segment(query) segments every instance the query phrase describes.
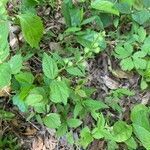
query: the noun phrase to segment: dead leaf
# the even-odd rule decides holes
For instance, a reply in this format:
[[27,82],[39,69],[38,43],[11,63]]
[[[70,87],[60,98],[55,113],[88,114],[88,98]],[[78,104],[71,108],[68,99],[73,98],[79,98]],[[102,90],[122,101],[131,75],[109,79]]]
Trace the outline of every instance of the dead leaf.
[[141,103],[145,105],[148,104],[148,103],[150,99],[150,93],[148,91],[142,98],[142,102]]
[[114,77],[115,76],[117,78],[123,79],[127,79],[132,78],[133,74],[132,76],[132,73],[127,73],[119,69],[115,70],[113,70],[111,71]]
[[40,137],[36,138],[33,140],[32,146],[32,149],[30,150],[43,150],[44,145],[43,142],[42,138]]
[[21,134],[28,136],[31,136],[35,134],[36,134],[37,130],[35,128],[31,127],[27,127],[24,133]]
[[54,150],[56,148],[58,141],[54,138],[51,136],[47,136],[49,137],[45,137],[44,140],[44,144],[46,148],[46,149],[50,150]]
[[106,75],[103,77],[101,78],[103,79],[106,86],[110,89],[117,89],[119,87],[119,83],[116,81],[112,79]]
[[0,89],[0,97],[6,97],[10,95],[11,88],[9,87],[11,86],[7,86],[2,89]]

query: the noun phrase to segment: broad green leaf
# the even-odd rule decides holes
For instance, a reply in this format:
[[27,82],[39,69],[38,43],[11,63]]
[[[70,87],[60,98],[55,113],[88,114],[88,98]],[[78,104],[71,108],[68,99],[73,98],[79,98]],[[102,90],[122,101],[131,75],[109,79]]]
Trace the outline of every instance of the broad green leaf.
[[45,53],[44,52],[42,63],[43,73],[44,71],[45,76],[49,78],[49,79],[53,79],[57,77],[58,73],[58,69],[57,64],[54,60],[55,59],[53,59]]
[[80,139],[80,143],[83,147],[85,150],[89,144],[93,141],[93,138],[89,128],[87,127],[86,127],[82,129],[80,133],[81,138]]
[[67,123],[70,128],[75,128],[79,127],[82,123],[82,121],[78,119],[72,119],[74,118],[67,120]]
[[130,4],[129,4],[125,2],[121,3],[117,3],[115,4],[115,8],[117,8],[120,13],[125,14],[130,14],[131,12],[131,8]]
[[123,142],[130,138],[132,134],[132,126],[126,124],[126,123],[122,121],[118,121],[114,124],[113,128],[113,132],[114,138],[116,142]]
[[4,88],[4,87],[9,85],[10,83],[11,78],[11,74],[10,67],[8,63],[2,63],[4,64],[0,64],[0,89]]
[[0,119],[5,120],[9,120],[15,117],[15,113],[14,115],[12,112],[10,112],[3,110],[0,109]]
[[30,45],[32,47],[33,47],[37,48],[41,39],[42,38],[44,29],[42,21],[40,17],[36,15],[29,13],[25,13],[27,14],[23,14],[19,15],[19,16],[21,27],[23,34],[23,35],[25,39]]
[[92,1],[91,6],[93,8],[99,10],[103,12],[110,13],[116,15],[120,16],[119,15],[119,11],[115,8],[113,3],[109,1],[105,0],[94,0],[96,1]]
[[75,76],[84,77],[86,75],[77,67],[70,67],[65,70],[70,74]]
[[33,93],[34,94],[29,94],[26,99],[25,102],[26,104],[30,106],[35,106],[39,104],[37,103],[40,103],[43,98],[43,96],[39,94],[35,94]]
[[43,119],[44,124],[49,128],[56,129],[60,127],[61,123],[60,116],[58,114],[54,113],[51,113],[49,114],[45,117]]
[[115,141],[111,140],[107,142],[107,147],[108,149],[106,150],[118,150],[119,149],[118,145]]
[[[0,19],[0,44],[1,42],[0,47],[0,63],[1,63],[8,57],[9,53],[9,46],[8,41],[9,27],[8,21],[1,20],[1,18]],[[7,18],[2,18],[2,19],[6,19]],[[2,16],[6,16],[4,15],[2,14]],[[1,13],[0,16],[1,17]]]
[[61,137],[65,135],[67,131],[67,124],[66,123],[62,123],[64,124],[60,124],[62,125],[58,128],[56,133],[57,137]]
[[69,97],[70,92],[68,87],[66,83],[64,82],[66,81],[57,81],[55,80],[51,82],[50,87],[50,97],[51,101],[53,101],[55,103],[61,103],[61,102],[65,104],[65,105],[67,104],[67,100]]
[[108,108],[108,106],[101,101],[100,100],[96,100],[88,99],[90,100],[85,100],[83,103],[86,109],[88,109],[92,111],[98,110],[101,109]]
[[137,105],[132,109],[131,114],[131,119],[133,123],[138,125],[148,130],[149,132],[150,130],[150,124],[149,117],[150,113],[148,109],[145,105],[140,104],[138,105]]
[[97,139],[101,139],[104,138],[103,131],[105,129],[101,128],[96,127],[96,128],[93,129],[92,134],[93,138]]
[[22,57],[19,53],[18,55],[13,56],[10,60],[9,62],[11,70],[12,75],[13,74],[15,74],[19,73],[22,67]]
[[83,106],[79,103],[78,102],[75,106],[73,113],[74,114],[74,118],[76,118],[80,113],[83,108]]
[[34,80],[34,75],[33,77],[32,73],[28,72],[20,72],[20,73],[15,75],[15,79],[21,84],[26,84],[27,83],[32,84]]
[[140,11],[138,11],[132,14],[132,16],[133,20],[137,22],[138,24],[142,25],[143,24],[150,19],[150,14],[148,10],[144,10],[144,9]]
[[119,58],[120,59],[124,59],[132,55],[133,49],[132,45],[131,45],[127,43],[123,45],[125,46],[124,47],[120,46],[117,46],[115,50],[115,57]]
[[127,140],[125,142],[129,148],[133,149],[137,149],[137,144],[133,137],[132,137]]
[[141,142],[144,147],[148,150],[150,150],[150,132],[143,127],[139,125],[134,123],[133,125],[134,131],[134,132],[137,137]]
[[142,27],[140,27],[137,32],[138,32],[139,37],[139,41],[142,42],[145,40],[146,36],[146,30]]
[[69,144],[73,145],[74,144],[74,140],[73,133],[72,132],[68,132],[66,135],[67,140]]
[[134,68],[134,64],[132,58],[131,57],[123,59],[120,63],[122,69],[126,71],[126,70],[130,71]]
[[27,107],[24,101],[25,100],[19,99],[21,98],[17,95],[16,94],[13,98],[13,104],[17,106],[18,106],[19,110],[23,112],[26,112],[27,111]]

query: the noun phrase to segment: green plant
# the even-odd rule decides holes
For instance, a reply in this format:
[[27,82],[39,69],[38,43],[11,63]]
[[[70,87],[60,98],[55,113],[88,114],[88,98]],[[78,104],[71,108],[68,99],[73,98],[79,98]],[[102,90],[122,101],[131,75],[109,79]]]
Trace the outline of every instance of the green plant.
[[[132,96],[136,93],[126,88],[119,88],[109,92],[103,100],[99,99],[92,99],[93,95],[97,89],[87,86],[88,79],[87,74],[87,61],[95,57],[95,55],[102,53],[107,47],[111,40],[115,39],[116,46],[112,56],[120,60],[120,66],[125,71],[135,71],[141,75],[141,87],[143,90],[147,88],[150,81],[149,68],[150,38],[145,28],[150,18],[150,14],[149,9],[150,5],[149,1],[145,0],[142,2],[138,0],[120,0],[116,1],[110,0],[80,1],[74,2],[71,0],[64,0],[62,3],[62,13],[65,20],[66,26],[62,33],[56,34],[49,33],[62,47],[56,51],[47,51],[40,48],[40,42],[45,34],[44,24],[41,17],[37,15],[36,7],[46,4],[55,7],[54,1],[24,0],[18,4],[16,12],[12,16],[8,16],[6,6],[7,0],[0,1],[0,44],[0,72],[0,89],[2,90],[6,87],[11,87],[13,93],[10,97],[14,105],[18,106],[19,110],[27,113],[29,119],[36,121],[48,127],[56,130],[56,135],[60,137],[65,135],[69,143],[82,146],[85,149],[96,139],[106,140],[108,150],[119,149],[120,142],[125,144],[129,149],[134,149],[138,148],[138,144],[143,146],[148,150],[150,149],[149,144],[149,136],[150,127],[148,118],[149,116],[149,108],[143,105],[138,105],[133,108],[131,112],[131,119],[132,123],[118,118],[112,121],[109,120],[109,116],[105,115],[107,111],[113,110],[116,114],[122,114],[123,110],[119,103],[123,97]],[[9,23],[20,26],[25,42],[25,50],[20,49],[14,53],[10,51],[8,42],[9,30]],[[41,62],[40,73],[35,74],[30,68],[26,66],[26,62],[35,54]],[[121,30],[126,18],[132,26],[130,32],[121,34]],[[4,120],[8,120],[15,116],[11,113],[2,110],[0,118]],[[79,133],[79,139],[74,138],[74,132],[78,132],[77,128],[80,129]],[[86,120],[88,116],[92,122],[89,126]],[[109,27],[113,27],[116,31],[109,32]],[[29,108],[32,113],[28,113]]]

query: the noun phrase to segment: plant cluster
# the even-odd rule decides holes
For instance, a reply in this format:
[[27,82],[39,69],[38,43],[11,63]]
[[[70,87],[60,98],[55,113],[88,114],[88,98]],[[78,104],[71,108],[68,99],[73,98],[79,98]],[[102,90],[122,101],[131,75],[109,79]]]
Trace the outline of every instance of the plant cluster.
[[[125,97],[133,96],[135,93],[129,89],[123,88],[112,90],[104,100],[97,99],[93,99],[92,94],[97,90],[91,87],[87,87],[86,84],[88,82],[87,71],[87,61],[95,56],[96,54],[101,53],[107,48],[107,43],[115,38],[116,44],[112,54],[120,63],[121,69],[125,71],[133,71],[141,76],[141,90],[147,90],[150,80],[150,63],[149,59],[150,51],[150,37],[147,28],[149,27],[150,15],[150,0],[96,0],[77,0],[77,2],[70,0],[63,0],[62,5],[62,12],[66,26],[64,31],[58,35],[59,42],[64,46],[63,50],[53,51],[45,51],[40,49],[40,44],[41,39],[47,36],[44,30],[44,24],[41,17],[37,15],[36,8],[41,5],[47,4],[54,8],[56,4],[55,1],[37,0],[23,0],[16,6],[15,15],[8,15],[6,7],[8,0],[1,0],[0,5],[0,89],[4,91],[7,87],[11,87],[12,93],[10,96],[11,101],[20,111],[28,113],[28,118],[35,120],[41,124],[56,130],[56,135],[60,137],[65,135],[69,143],[82,146],[85,150],[95,139],[106,141],[108,150],[119,149],[119,143],[126,145],[127,149],[138,149],[139,146],[142,146],[148,150],[150,150],[150,123],[149,118],[150,112],[149,107],[141,104],[134,106],[131,111],[130,117],[130,121],[124,121],[119,118],[113,121],[109,120],[110,116],[105,114],[107,110],[111,109],[118,114],[124,114],[120,104],[120,100]],[[14,55],[10,49],[8,40],[10,24],[20,26],[25,42],[31,52],[25,52],[20,49],[16,51]],[[35,74],[24,64],[35,54],[39,56],[42,68],[40,74]],[[14,117],[14,114],[0,109],[0,119],[9,120]],[[128,32],[121,33],[121,28],[124,27],[124,24],[132,26]],[[78,140],[74,136],[74,132],[77,132],[76,128],[80,128]],[[91,117],[92,123],[89,125],[86,121],[86,117]],[[114,33],[110,31],[109,27],[115,28]]]

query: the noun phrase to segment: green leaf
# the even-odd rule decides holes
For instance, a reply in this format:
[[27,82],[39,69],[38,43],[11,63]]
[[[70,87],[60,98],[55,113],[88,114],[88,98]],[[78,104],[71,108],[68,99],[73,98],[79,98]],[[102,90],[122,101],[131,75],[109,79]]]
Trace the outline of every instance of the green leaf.
[[101,109],[108,108],[108,106],[101,101],[99,100],[100,101],[90,99],[89,100],[85,100],[83,103],[85,107],[86,108],[92,111],[98,110]]
[[43,98],[43,96],[39,94],[37,94],[31,93],[33,94],[29,94],[26,99],[25,102],[26,104],[30,106],[35,106],[39,104],[37,103],[40,103]]
[[73,133],[72,132],[68,132],[66,135],[67,140],[69,144],[73,145],[74,144],[74,140]]
[[125,42],[124,47],[121,46],[117,46],[115,49],[115,57],[119,58],[120,59],[124,59],[132,55],[133,49],[132,45],[128,44],[130,43],[126,43]]
[[108,149],[106,150],[118,150],[119,148],[116,142],[112,140],[110,140],[109,142],[108,140],[107,147]]
[[133,137],[132,137],[127,140],[125,142],[129,148],[133,149],[137,149],[137,144]]
[[122,69],[126,71],[128,71],[126,70],[130,71],[134,68],[134,64],[132,58],[130,57],[128,58],[123,59],[120,63]]
[[110,13],[116,15],[120,16],[119,15],[119,11],[115,8],[113,3],[109,1],[105,0],[94,0],[96,1],[92,1],[91,6],[93,8],[99,10],[103,12]]
[[130,138],[132,134],[132,126],[126,124],[126,123],[122,121],[118,121],[114,124],[113,129],[114,140],[117,142],[123,142]]
[[67,123],[70,128],[75,128],[79,127],[82,123],[82,121],[78,119],[72,119],[74,118],[67,120]]
[[54,128],[52,129],[59,128],[61,124],[60,117],[58,114],[54,113],[51,113],[49,114],[45,117],[43,119],[44,124],[49,128]]
[[9,62],[12,74],[15,74],[19,73],[22,67],[22,57],[19,53],[18,55],[13,56],[10,60]]
[[150,132],[143,127],[137,124],[133,124],[134,132],[139,140],[140,140],[144,147],[148,150],[150,150]]
[[83,147],[85,150],[86,148],[93,140],[93,138],[89,128],[87,127],[86,127],[82,129],[80,133],[81,138],[80,139],[80,143]]
[[5,120],[9,120],[14,118],[15,116],[16,115],[11,112],[5,111],[0,109],[0,119]]
[[66,106],[67,102],[67,100],[69,96],[70,92],[68,87],[66,83],[64,82],[66,81],[55,81],[55,80],[51,82],[50,87],[50,91],[51,89],[50,93],[50,97],[51,101],[56,102],[54,103],[59,103],[63,102]]
[[150,127],[149,116],[150,115],[149,110],[147,107],[141,104],[137,105],[132,109],[131,114],[131,119],[133,123],[138,125],[148,130],[149,131],[150,131]]
[[140,11],[137,11],[134,13],[132,15],[133,20],[137,22],[138,24],[142,25],[143,24],[150,19],[150,14],[148,10],[144,10],[144,9]]
[[19,110],[23,111],[21,112],[26,112],[27,111],[27,107],[24,101],[25,100],[20,99],[19,95],[15,95],[13,98],[13,104],[17,106],[18,106]]
[[44,52],[42,63],[43,71],[46,77],[48,77],[50,79],[55,79],[57,77],[58,73],[58,69],[57,64],[54,60],[55,59],[53,59],[45,53]]
[[19,15],[20,22],[23,34],[23,35],[25,39],[30,45],[32,47],[33,47],[37,48],[41,39],[42,38],[44,29],[42,21],[40,17],[36,15],[29,13],[25,13],[27,14],[23,14]]
[[65,70],[70,74],[75,76],[84,77],[86,75],[77,67],[70,67]]
[[74,118],[76,118],[82,110],[83,108],[83,106],[79,103],[78,102],[75,106],[73,114],[74,114]]
[[0,64],[0,89],[4,88],[4,87],[9,85],[10,84],[11,76],[10,67],[8,63],[2,63],[4,64]]
[[26,84],[27,83],[32,84],[34,80],[34,75],[33,77],[32,73],[28,72],[20,72],[20,73],[15,75],[15,79],[21,84]]
[[139,41],[142,42],[145,40],[146,36],[146,30],[142,27],[140,27],[137,32],[138,32],[139,37]]
[[61,137],[65,135],[67,131],[67,125],[68,124],[64,123],[58,128],[56,133],[57,137]]

